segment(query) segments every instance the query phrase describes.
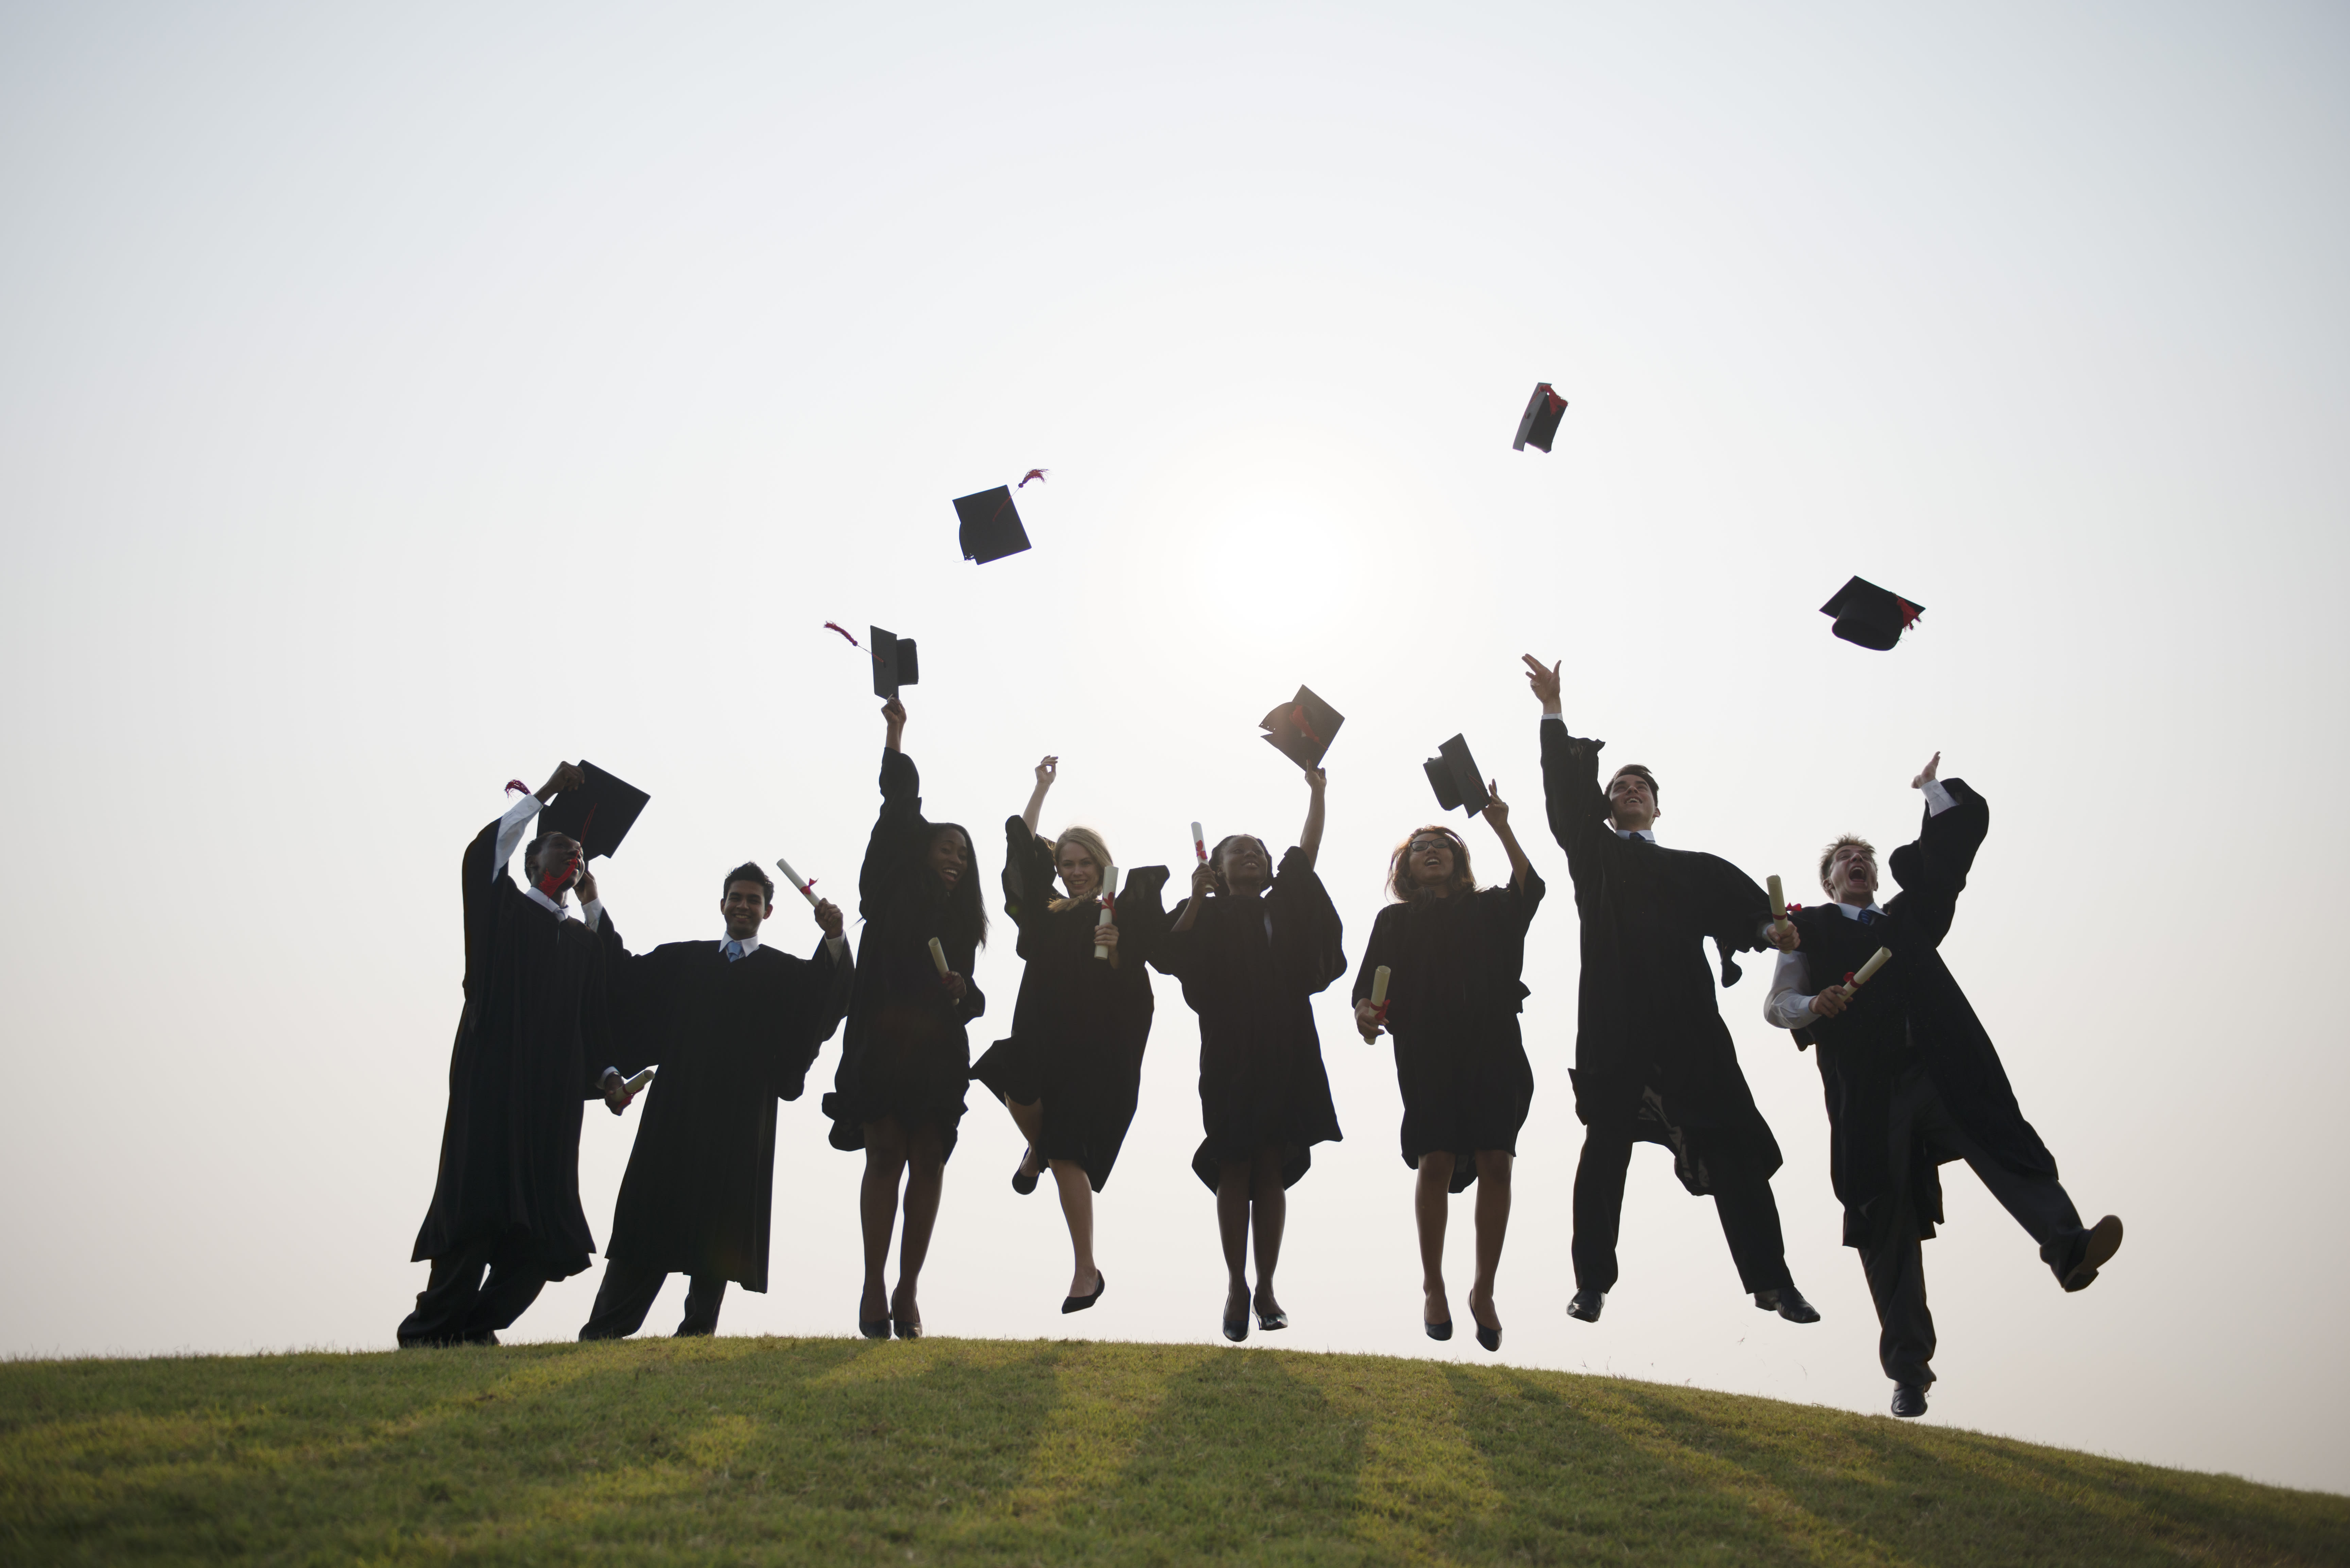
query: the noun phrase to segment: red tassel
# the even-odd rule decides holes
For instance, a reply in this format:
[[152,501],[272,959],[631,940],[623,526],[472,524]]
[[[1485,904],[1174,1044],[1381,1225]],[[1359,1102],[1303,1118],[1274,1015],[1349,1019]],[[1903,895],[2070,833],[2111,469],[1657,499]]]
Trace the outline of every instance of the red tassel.
[[1014,488],[1022,488],[1031,480],[1042,482],[1045,480],[1046,471],[1040,469],[1031,469],[1023,478]]
[[510,779],[504,788],[504,792],[510,794],[528,794],[532,793],[525,784],[520,779]]
[[1906,631],[1914,626],[1922,612],[1907,601],[1894,596],[1903,616],[1903,629]]
[[1306,711],[1301,703],[1293,706],[1289,717],[1303,734],[1318,744],[1327,744],[1313,729],[1307,720]]
[[825,628],[835,630],[854,647],[862,647],[852,634],[836,623],[828,621],[824,623]]

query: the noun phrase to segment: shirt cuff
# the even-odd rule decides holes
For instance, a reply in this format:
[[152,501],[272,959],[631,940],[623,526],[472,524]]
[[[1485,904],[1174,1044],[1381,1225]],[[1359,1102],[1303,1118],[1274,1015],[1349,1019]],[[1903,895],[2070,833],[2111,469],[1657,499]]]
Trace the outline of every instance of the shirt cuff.
[[837,961],[844,956],[847,945],[844,936],[828,936],[825,937],[825,946],[827,951],[834,960]]
[[1937,815],[1953,807],[1957,803],[1946,786],[1939,780],[1929,780],[1921,787],[1928,807],[1929,816]]
[[592,931],[599,929],[604,908],[599,898],[587,901],[582,907],[581,916],[588,928]]
[[1541,715],[1543,722],[1556,722],[1564,724],[1564,717],[1563,712],[1550,712],[1546,711]]

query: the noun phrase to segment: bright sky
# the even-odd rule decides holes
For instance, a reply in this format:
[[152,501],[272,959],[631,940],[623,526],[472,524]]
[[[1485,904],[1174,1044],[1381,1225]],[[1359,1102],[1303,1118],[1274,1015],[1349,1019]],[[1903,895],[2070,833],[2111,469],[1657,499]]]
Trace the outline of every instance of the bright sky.
[[[1507,1359],[1882,1410],[1875,1318],[1830,1189],[1817,1070],[1761,1019],[1765,963],[1722,1002],[1787,1160],[1774,1184],[1814,1328],[1759,1315],[1741,1293],[1714,1218],[1648,1148],[1634,1164],[1620,1284],[1596,1327],[1567,1320],[1575,917],[1540,815],[1535,718],[1516,656],[1564,659],[1569,720],[1663,781],[1662,837],[1802,884],[1825,838],[1915,832],[1910,775],[1933,750],[1993,803],[1993,828],[1946,950],[2085,1211],[2124,1215],[2129,1241],[2094,1290],[2066,1297],[1972,1176],[1949,1170],[1949,1228],[1926,1251],[1941,1340],[1934,1420],[2303,1485],[2350,1490],[2350,1366],[2338,1188],[2346,1036],[2338,1005],[2345,485],[2350,477],[2350,16],[2335,5],[1993,6],[494,7],[9,5],[0,20],[0,807],[14,825],[0,902],[0,1059],[15,1109],[0,1151],[0,1350],[28,1355],[386,1346],[426,1271],[406,1260],[432,1186],[461,971],[457,858],[508,780],[585,754],[654,796],[602,885],[633,944],[715,934],[722,871],[777,855],[847,890],[873,811],[880,726],[861,659],[820,624],[879,622],[921,641],[909,737],[932,814],[975,826],[987,877],[1041,753],[1065,759],[1045,826],[1096,825],[1123,863],[1183,862],[1188,821],[1292,841],[1305,796],[1254,722],[1304,680],[1342,710],[1322,867],[1358,956],[1391,844],[1435,810],[1418,763],[1463,730],[1559,890],[1533,929],[1525,1026],[1538,1084],[1501,1288]],[[1105,1303],[1066,1322],[1066,1241],[1050,1198],[1010,1193],[1017,1135],[975,1089],[922,1296],[936,1334],[1211,1339],[1222,1299],[1211,1199],[1186,1168],[1199,1132],[1193,1018],[1164,980],[1137,1125],[1099,1209]],[[1348,1033],[1343,982],[1317,1008],[1345,1139],[1293,1194],[1279,1344],[1479,1360],[1472,1340],[1424,1340],[1392,1060]],[[850,1333],[859,1163],[822,1138],[837,1039],[780,1123],[773,1292],[729,1296],[725,1333]],[[1856,571],[1927,606],[1920,629],[1883,657],[1834,640],[1815,607]],[[950,500],[1027,471],[1031,553],[982,568],[959,560]],[[588,1107],[581,1186],[600,1240],[637,1123]],[[601,1268],[548,1289],[509,1337],[568,1338],[585,1320]],[[1536,379],[1573,403],[1552,455],[1508,447]],[[982,1050],[1008,1024],[1020,965],[1004,940],[983,960]],[[1451,1237],[1456,1293],[1470,1278],[1468,1202]]]

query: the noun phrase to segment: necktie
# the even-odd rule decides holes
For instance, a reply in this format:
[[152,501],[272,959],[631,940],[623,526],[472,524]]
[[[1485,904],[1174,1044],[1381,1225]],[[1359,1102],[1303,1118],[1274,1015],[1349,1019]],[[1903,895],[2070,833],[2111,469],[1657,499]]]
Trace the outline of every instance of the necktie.
[[1876,924],[1879,918],[1878,911],[1865,909],[1860,910],[1857,917],[1860,923],[1865,926]]
[[739,960],[744,956],[740,940],[731,940],[726,943],[723,950],[726,958],[730,963]]

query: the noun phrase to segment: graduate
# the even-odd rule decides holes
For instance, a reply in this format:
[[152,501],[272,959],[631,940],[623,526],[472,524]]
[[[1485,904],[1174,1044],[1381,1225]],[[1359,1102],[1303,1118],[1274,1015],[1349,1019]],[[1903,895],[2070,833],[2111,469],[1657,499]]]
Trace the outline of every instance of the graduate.
[[[918,770],[900,747],[908,712],[894,695],[884,705],[886,737],[880,775],[882,805],[860,871],[860,910],[867,926],[859,950],[835,1091],[822,1100],[834,1147],[868,1155],[860,1201],[866,1269],[858,1326],[869,1338],[921,1336],[917,1284],[938,1211],[944,1164],[952,1151],[964,1109],[971,1064],[966,1025],[984,1012],[984,996],[969,977],[987,926],[970,836],[959,825],[930,822],[922,815]],[[904,1213],[899,1282],[893,1293],[885,1288],[886,1256],[899,1217],[901,1180]]]
[[[581,768],[567,762],[534,794],[525,796],[477,834],[462,856],[465,1002],[450,1060],[448,1104],[435,1191],[411,1259],[432,1263],[429,1283],[397,1332],[402,1348],[464,1343],[492,1345],[550,1282],[585,1271],[595,1247],[578,1197],[577,1158],[584,1101],[602,1095],[617,1110],[627,1103],[608,1012],[603,959],[595,929],[607,921],[578,839],[565,832],[543,831],[525,849],[525,888],[515,886],[507,863],[547,801],[588,784]],[[575,886],[585,902],[576,913],[569,901]]]
[[[1845,1211],[1844,1243],[1859,1251],[1881,1325],[1880,1365],[1895,1386],[1891,1413],[1908,1418],[1925,1414],[1936,1338],[1922,1272],[1922,1243],[1943,1218],[1938,1166],[1962,1158],[2039,1245],[2041,1257],[2067,1293],[2086,1288],[2122,1242],[2122,1221],[2110,1214],[2085,1230],[2044,1144],[2022,1114],[1995,1048],[1938,951],[1988,826],[1988,803],[1960,780],[1938,781],[1939,752],[1913,780],[1927,813],[1918,840],[1893,852],[1890,870],[1903,890],[1879,908],[1876,851],[1866,840],[1846,835],[1822,852],[1819,878],[1835,903],[1794,913],[1803,945],[1780,956],[1764,1014],[1772,1024],[1793,1031],[1799,1047],[1815,1044],[1831,1126],[1831,1178]],[[1880,947],[1892,957],[1860,986],[1836,980],[1858,972]]]
[[774,882],[758,866],[747,863],[726,873],[722,892],[723,937],[667,944],[630,956],[608,921],[603,937],[622,1070],[660,1064],[617,1201],[605,1274],[581,1341],[621,1337],[638,1331],[669,1273],[683,1272],[691,1281],[678,1337],[712,1334],[729,1281],[763,1293],[767,1285],[777,1101],[799,1098],[807,1069],[847,1009],[853,970],[837,907],[820,899],[812,911],[823,939],[806,960],[760,940],[761,925],[774,915]]
[[[1453,1323],[1441,1269],[1450,1196],[1477,1182],[1475,1275],[1467,1298],[1481,1345],[1498,1352],[1503,1330],[1494,1303],[1494,1282],[1511,1207],[1511,1182],[1516,1139],[1528,1112],[1534,1084],[1518,1018],[1528,990],[1521,981],[1526,932],[1546,888],[1514,836],[1496,785],[1482,813],[1509,856],[1512,877],[1499,888],[1477,888],[1466,844],[1448,826],[1419,828],[1393,852],[1388,876],[1392,902],[1378,915],[1354,986],[1357,1027],[1368,1044],[1384,1029],[1391,1034],[1403,1105],[1402,1158],[1418,1173],[1414,1203],[1423,1273],[1423,1325],[1430,1338],[1450,1339]],[[1390,975],[1383,1006],[1372,998],[1382,968]]]
[[[1116,864],[1101,836],[1087,827],[1069,827],[1055,839],[1039,836],[1036,828],[1045,799],[1057,775],[1058,758],[1047,755],[1035,769],[1035,785],[1024,812],[1005,821],[1004,909],[1019,929],[1019,954],[1025,962],[1011,1033],[980,1058],[972,1074],[1003,1101],[1028,1144],[1011,1184],[1023,1196],[1034,1192],[1044,1169],[1051,1170],[1073,1244],[1073,1273],[1060,1310],[1066,1314],[1089,1309],[1107,1289],[1093,1252],[1093,1193],[1105,1187],[1138,1106],[1140,1071],[1155,1005],[1146,963],[1159,926],[1166,867],[1141,867],[1127,874],[1110,909],[1106,879]],[[1066,897],[1052,896],[1056,875]]]
[[[1181,981],[1185,1000],[1200,1018],[1200,1087],[1205,1136],[1191,1163],[1195,1174],[1216,1193],[1221,1239],[1229,1273],[1222,1331],[1233,1342],[1247,1337],[1252,1300],[1260,1329],[1271,1332],[1289,1325],[1273,1288],[1285,1217],[1285,1191],[1309,1169],[1313,1144],[1341,1139],[1309,1000],[1345,972],[1341,921],[1314,867],[1324,827],[1326,774],[1308,766],[1309,807],[1299,841],[1274,867],[1263,841],[1246,834],[1224,837],[1194,872],[1191,892],[1155,946],[1153,965]],[[1258,1273],[1253,1299],[1245,1271],[1253,1230]]]
[[1724,987],[1740,978],[1735,951],[1796,945],[1793,925],[1772,920],[1767,895],[1738,868],[1716,857],[1658,846],[1651,825],[1659,815],[1657,782],[1646,767],[1627,763],[1600,785],[1597,756],[1605,742],[1571,736],[1562,716],[1559,670],[1525,656],[1531,687],[1542,705],[1541,744],[1549,826],[1567,857],[1582,931],[1575,1086],[1577,1114],[1587,1128],[1575,1185],[1573,1258],[1577,1286],[1568,1314],[1595,1323],[1618,1274],[1616,1249],[1626,1176],[1634,1143],[1657,1142],[1672,1151],[1676,1174],[1692,1195],[1711,1195],[1742,1285],[1759,1308],[1804,1324],[1819,1318],[1788,1274],[1779,1217],[1769,1182],[1782,1154],[1752,1097],[1717,1008],[1703,939],[1716,941]]

